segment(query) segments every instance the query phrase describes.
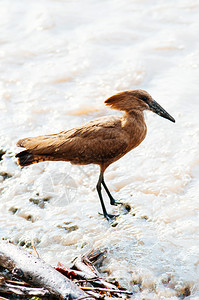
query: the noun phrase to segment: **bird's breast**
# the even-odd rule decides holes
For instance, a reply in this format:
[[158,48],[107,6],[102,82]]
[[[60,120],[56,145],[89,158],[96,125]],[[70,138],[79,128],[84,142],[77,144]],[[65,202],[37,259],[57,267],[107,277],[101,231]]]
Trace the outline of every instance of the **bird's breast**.
[[147,127],[145,121],[144,122],[144,117],[140,116],[136,118],[128,118],[124,124],[124,127],[123,127],[126,132],[128,136],[129,141],[127,149],[127,152],[135,148],[143,141],[146,136],[147,131]]

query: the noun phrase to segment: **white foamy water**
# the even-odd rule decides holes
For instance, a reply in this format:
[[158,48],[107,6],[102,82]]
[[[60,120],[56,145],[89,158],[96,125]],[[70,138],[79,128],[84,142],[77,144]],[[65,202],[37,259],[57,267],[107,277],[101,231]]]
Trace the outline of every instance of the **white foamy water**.
[[[94,248],[108,248],[108,254],[102,269],[108,272],[110,278],[116,278],[122,286],[136,290],[135,299],[176,299],[189,289],[191,293],[188,299],[199,299],[199,112],[199,1],[193,0],[162,1],[136,0],[132,1],[50,0],[31,1],[19,0],[1,0],[0,6],[0,108],[1,146],[8,151],[1,162],[0,171],[9,174],[10,178],[0,177],[0,221],[1,237],[5,237],[17,242],[23,241],[30,242],[34,239],[41,257],[54,266],[59,261],[67,264],[76,256]],[[19,138],[57,132],[71,128],[96,117],[117,113],[104,107],[103,100],[117,92],[136,88],[146,89],[176,120],[175,124],[150,112],[145,113],[148,127],[147,137],[139,147],[109,167],[105,174],[106,181],[115,198],[129,204],[132,208],[131,213],[124,215],[120,208],[110,206],[106,197],[107,210],[111,213],[121,213],[117,220],[118,226],[112,227],[98,213],[101,209],[95,186],[100,172],[96,166],[74,166],[69,163],[55,162],[40,163],[21,169],[16,163],[14,155],[18,150],[15,144]],[[40,205],[33,204],[30,198],[42,200]],[[75,229],[69,233],[63,226]]]

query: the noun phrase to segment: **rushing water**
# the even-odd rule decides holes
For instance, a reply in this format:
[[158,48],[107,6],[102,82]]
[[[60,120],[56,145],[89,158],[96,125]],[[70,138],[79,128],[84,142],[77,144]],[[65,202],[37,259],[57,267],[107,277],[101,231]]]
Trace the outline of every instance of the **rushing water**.
[[[191,294],[188,299],[199,299],[199,97],[199,0],[157,0],[138,0],[39,0],[0,0],[0,107],[1,147],[7,151],[1,162],[0,191],[0,222],[1,236],[17,242],[34,242],[41,257],[53,265],[59,261],[69,263],[72,258],[93,248],[108,248],[108,254],[102,270],[108,272],[110,278],[116,278],[122,286],[136,290],[135,299],[178,299],[179,295]],[[97,213],[102,210],[95,188],[99,173],[98,166],[74,166],[69,163],[55,162],[48,162],[37,164],[21,169],[16,163],[14,155],[18,150],[15,144],[19,138],[57,132],[69,129],[93,118],[118,112],[105,108],[103,101],[116,92],[135,88],[145,89],[177,120],[174,124],[150,112],[146,113],[148,132],[146,139],[139,147],[109,167],[105,174],[106,182],[115,197],[130,205],[132,209],[130,213],[124,215],[122,208],[110,207],[106,198],[108,211],[112,213],[120,213],[116,227],[111,227],[105,219]]]

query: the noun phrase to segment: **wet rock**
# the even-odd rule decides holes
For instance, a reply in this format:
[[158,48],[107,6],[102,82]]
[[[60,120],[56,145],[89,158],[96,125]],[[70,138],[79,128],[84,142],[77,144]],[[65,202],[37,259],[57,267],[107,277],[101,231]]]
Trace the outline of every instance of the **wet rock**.
[[[23,240],[19,242],[19,245],[23,247],[24,246],[26,245],[26,241]],[[29,248],[31,246],[31,242],[30,244],[29,242],[27,247]]]
[[191,295],[190,287],[188,286],[181,287],[177,286],[175,288],[177,291],[178,297],[181,299],[185,299],[183,298],[187,297]]
[[34,244],[34,247],[38,245],[41,241],[38,239],[34,239],[34,243],[33,245],[32,241],[28,240],[21,239],[23,240],[18,240],[17,243],[19,245],[26,248],[31,248]]
[[85,247],[85,245],[86,247],[88,243],[87,242],[83,242],[80,247],[81,249]]
[[50,197],[46,197],[42,198],[31,198],[30,197],[29,202],[31,202],[36,205],[37,205],[41,208],[44,208],[45,207],[45,203],[49,201],[50,199]]
[[3,149],[0,149],[0,159],[1,161],[3,159],[3,155],[7,152]]
[[112,223],[111,224],[112,227],[116,227],[118,224],[118,222],[116,221]]
[[131,210],[131,207],[128,203],[123,206],[125,206],[125,210],[128,212],[132,211]]
[[70,226],[71,222],[64,222],[64,225],[57,225],[58,228],[64,229],[67,233],[78,230],[79,227],[76,225],[71,225]]
[[0,171],[0,176],[4,177],[3,178],[3,180],[4,180],[8,179],[12,177],[12,175],[6,172],[2,171],[1,173]]
[[10,207],[9,210],[11,212],[14,214],[18,211],[18,208],[14,207]]
[[27,221],[35,222],[34,221],[34,217],[30,214],[29,214],[24,217]]
[[187,297],[191,295],[191,292],[189,287],[185,287],[182,294],[183,297]]
[[131,206],[127,203],[123,203],[122,207],[121,207],[123,215],[124,214],[128,214],[131,210]]

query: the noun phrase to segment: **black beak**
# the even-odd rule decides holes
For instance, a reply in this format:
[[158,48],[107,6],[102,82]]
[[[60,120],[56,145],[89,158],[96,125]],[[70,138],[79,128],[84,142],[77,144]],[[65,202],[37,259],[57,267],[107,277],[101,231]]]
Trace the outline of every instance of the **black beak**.
[[169,120],[175,123],[175,119],[169,114],[154,100],[152,102],[148,103],[149,106],[151,111],[152,111],[160,116]]

